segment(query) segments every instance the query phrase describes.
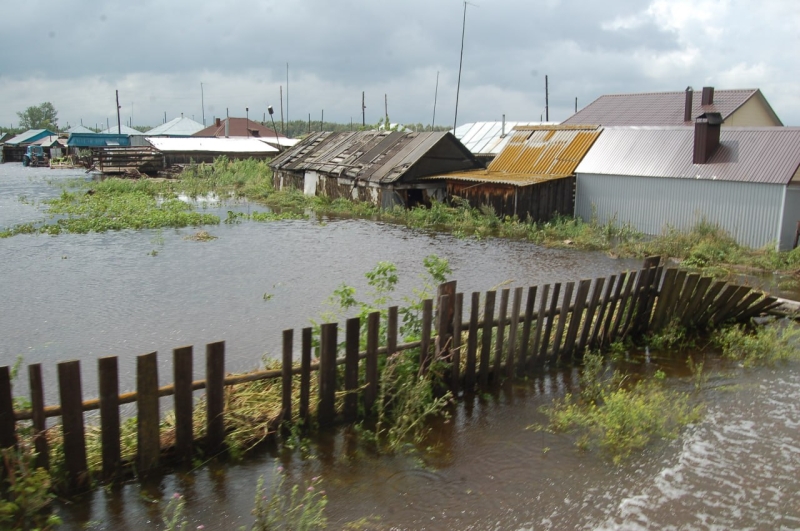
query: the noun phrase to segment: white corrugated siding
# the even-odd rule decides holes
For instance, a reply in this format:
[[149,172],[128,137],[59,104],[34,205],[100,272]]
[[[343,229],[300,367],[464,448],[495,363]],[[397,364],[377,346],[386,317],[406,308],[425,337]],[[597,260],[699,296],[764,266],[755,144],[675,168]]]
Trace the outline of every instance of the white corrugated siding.
[[791,249],[793,244],[798,222],[800,222],[800,186],[790,186],[786,188],[786,196],[784,204],[782,226],[780,240],[780,246],[781,250],[786,250]]
[[592,217],[594,206],[599,222],[603,223],[615,218],[618,224],[628,223],[645,234],[658,235],[669,225],[682,230],[689,229],[703,218],[724,228],[741,244],[756,248],[781,240],[781,213],[785,186],[756,183],[603,175],[577,174],[576,191],[576,215],[588,221]]

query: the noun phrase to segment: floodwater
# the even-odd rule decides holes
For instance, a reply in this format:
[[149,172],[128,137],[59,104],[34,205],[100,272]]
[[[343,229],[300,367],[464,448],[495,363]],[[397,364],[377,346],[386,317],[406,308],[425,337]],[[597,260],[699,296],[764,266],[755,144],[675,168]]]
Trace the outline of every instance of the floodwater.
[[[187,473],[169,475],[148,486],[130,484],[114,489],[100,489],[77,501],[58,504],[67,529],[160,530],[160,508],[176,491],[186,496],[189,527],[226,530],[249,524],[258,476],[272,482],[276,466],[284,466],[291,486],[321,475],[328,498],[329,529],[342,529],[346,523],[368,517],[368,529],[799,529],[800,523],[800,364],[745,371],[721,366],[697,398],[708,404],[704,420],[686,430],[679,439],[657,444],[618,467],[593,454],[576,451],[571,436],[550,434],[526,428],[545,419],[539,408],[578,385],[576,372],[548,373],[457,405],[449,422],[435,424],[429,450],[391,457],[373,455],[362,450],[344,427],[312,443],[307,452],[267,448],[243,463],[225,466],[209,464]],[[366,292],[363,274],[381,260],[395,262],[401,277],[396,303],[418,284],[424,256],[434,253],[449,260],[462,291],[482,291],[507,281],[524,286],[597,277],[639,267],[639,261],[613,260],[601,254],[545,249],[525,242],[465,240],[360,220],[316,220],[205,226],[218,240],[199,242],[184,239],[198,230],[128,231],[89,235],[21,236],[0,240],[0,269],[2,275],[0,364],[10,364],[21,354],[26,363],[41,362],[45,371],[47,403],[55,401],[55,362],[81,358],[85,397],[95,396],[95,358],[107,355],[120,356],[122,389],[132,389],[136,355],[156,350],[161,354],[160,383],[169,382],[169,351],[175,347],[193,343],[199,356],[206,341],[226,340],[228,371],[248,370],[258,365],[262,356],[278,355],[281,329],[305,327],[326,308],[324,302],[335,287],[347,282]],[[54,171],[0,164],[0,228],[44,218],[35,203],[60,191],[49,182],[84,176],[82,172]],[[250,204],[210,205],[204,206],[224,219],[228,210],[264,209]],[[674,368],[666,367],[670,386],[689,390],[692,384]],[[656,370],[653,362],[641,370]]]

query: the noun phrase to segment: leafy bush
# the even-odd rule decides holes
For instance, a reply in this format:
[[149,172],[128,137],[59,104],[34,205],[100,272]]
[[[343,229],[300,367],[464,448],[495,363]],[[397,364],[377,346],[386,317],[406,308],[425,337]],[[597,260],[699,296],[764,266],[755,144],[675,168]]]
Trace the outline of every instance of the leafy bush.
[[773,325],[750,330],[741,325],[732,326],[717,331],[714,336],[715,343],[722,348],[723,357],[741,362],[746,367],[750,367],[764,365],[771,366],[777,363],[800,357],[800,351],[798,351],[797,342],[800,337],[800,328],[792,324],[788,324],[783,327]]

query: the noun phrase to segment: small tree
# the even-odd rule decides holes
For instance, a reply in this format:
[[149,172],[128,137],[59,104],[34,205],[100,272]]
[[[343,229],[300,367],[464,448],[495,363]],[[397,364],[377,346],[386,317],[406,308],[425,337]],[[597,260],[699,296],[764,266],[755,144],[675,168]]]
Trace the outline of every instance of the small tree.
[[28,107],[24,112],[17,112],[20,122],[20,127],[24,129],[57,129],[57,111],[51,102],[45,102],[37,106]]

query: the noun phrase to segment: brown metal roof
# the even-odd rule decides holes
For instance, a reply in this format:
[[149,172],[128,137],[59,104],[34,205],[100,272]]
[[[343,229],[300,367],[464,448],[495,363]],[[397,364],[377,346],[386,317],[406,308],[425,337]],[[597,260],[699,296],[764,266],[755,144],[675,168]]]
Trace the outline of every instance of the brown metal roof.
[[[563,124],[600,124],[604,126],[659,126],[686,125],[692,123],[684,121],[685,100],[686,95],[685,91],[649,93],[605,95],[600,97],[593,102],[564,121]],[[701,90],[693,93],[691,117],[692,121],[701,114],[708,112],[719,112],[725,120],[735,111],[753,97],[759,98],[780,124],[780,121],[758,88],[757,89],[715,90],[713,94],[713,105],[701,105]]]
[[733,127],[725,128],[723,124],[720,134],[720,145],[705,164],[693,164],[694,129],[690,127],[607,127],[577,168],[576,173],[590,174],[703,179],[775,184],[788,184],[800,165],[800,127]]
[[[219,125],[214,124],[193,134],[194,137],[225,137],[225,128],[226,120],[230,122],[228,137],[251,137],[255,136],[262,137],[276,137],[275,131],[262,125],[258,122],[244,118],[233,118],[221,119]],[[278,138],[285,136],[277,133]],[[258,134],[253,135],[252,131],[256,131]]]
[[515,128],[506,146],[484,171],[464,172],[439,176],[443,179],[502,183],[518,186],[525,186],[573,175],[575,169],[600,134],[598,126],[569,126],[547,125],[519,127]]
[[333,133],[329,132],[314,133],[273,160],[271,166],[274,170],[295,171],[299,172],[310,170],[337,176],[379,183],[389,183],[404,179],[409,181],[435,174],[481,168],[480,162],[450,133],[444,132],[416,133],[375,131]]

